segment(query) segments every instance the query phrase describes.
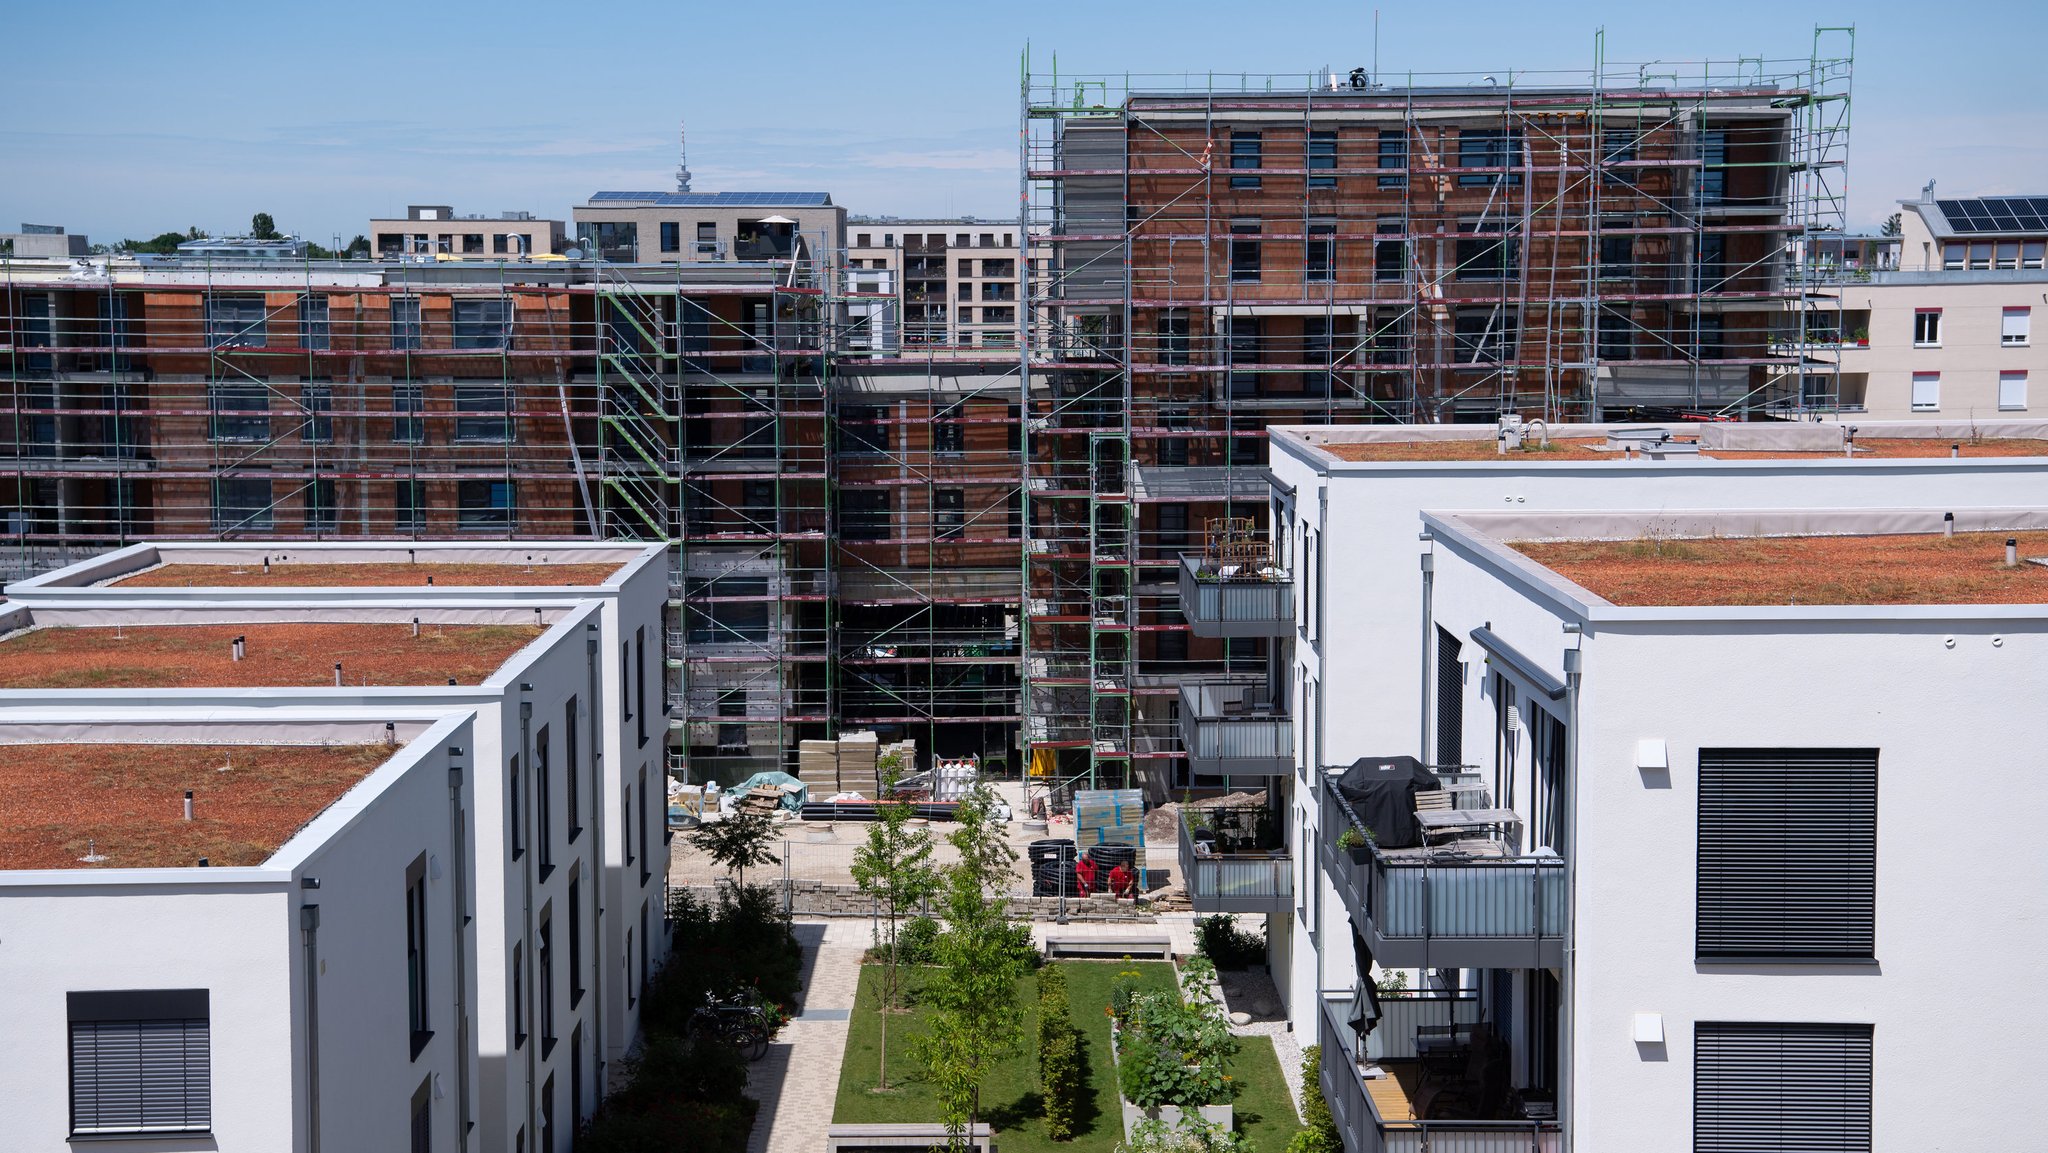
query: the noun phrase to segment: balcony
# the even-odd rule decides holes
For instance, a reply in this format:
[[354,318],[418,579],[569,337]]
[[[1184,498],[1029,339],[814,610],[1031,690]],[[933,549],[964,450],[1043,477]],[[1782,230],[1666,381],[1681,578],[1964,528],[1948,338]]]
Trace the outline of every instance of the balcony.
[[[1352,998],[1324,995],[1317,1025],[1322,1055],[1319,1080],[1346,1152],[1353,1153],[1558,1153],[1562,1140],[1556,1120],[1514,1116],[1541,1108],[1523,1105],[1507,1087],[1498,1065],[1469,1058],[1498,1043],[1476,1016],[1476,1003],[1458,997],[1423,995],[1382,999],[1382,1021],[1363,1041],[1348,1023]],[[1385,1075],[1367,1079],[1360,1070],[1361,1046],[1365,1062]],[[1427,1049],[1431,1059],[1421,1059],[1417,1051]]]
[[1195,635],[1208,638],[1283,637],[1294,627],[1294,588],[1288,573],[1270,566],[1258,570],[1206,568],[1199,554],[1180,555],[1179,592],[1182,612]]
[[1182,806],[1179,851],[1183,887],[1194,910],[1200,913],[1285,913],[1292,901],[1292,861],[1283,844],[1283,835],[1269,811],[1263,808],[1206,808]]
[[1286,707],[1273,701],[1263,684],[1186,684],[1181,687],[1179,725],[1191,772],[1198,776],[1274,777],[1289,774],[1294,766],[1293,722]]
[[1556,856],[1480,856],[1481,845],[1454,842],[1429,848],[1384,849],[1369,842],[1348,849],[1337,842],[1345,829],[1362,828],[1335,789],[1324,783],[1318,858],[1377,962],[1388,967],[1526,968],[1561,966],[1565,920],[1564,861]]

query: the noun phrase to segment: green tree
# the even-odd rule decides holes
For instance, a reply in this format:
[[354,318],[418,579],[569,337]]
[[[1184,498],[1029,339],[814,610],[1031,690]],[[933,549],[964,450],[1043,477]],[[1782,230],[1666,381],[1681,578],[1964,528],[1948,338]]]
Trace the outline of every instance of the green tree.
[[367,259],[371,254],[371,244],[367,237],[359,234],[353,238],[343,251],[345,257]]
[[960,860],[944,870],[943,908],[948,928],[937,941],[938,971],[924,989],[923,999],[929,1006],[926,1031],[913,1045],[938,1100],[951,1147],[966,1148],[971,1127],[979,1121],[981,1087],[997,1063],[1015,1053],[1021,1043],[1023,1014],[1016,986],[1029,964],[1008,924],[1006,892],[1015,855],[993,823],[994,797],[986,787],[978,787],[960,803],[957,828],[947,839],[959,851]]
[[1902,214],[1895,212],[1888,217],[1882,226],[1881,235],[1888,237],[1894,237],[1902,235]]
[[279,235],[273,217],[268,212],[258,212],[253,215],[251,223],[251,235],[254,239],[265,240],[277,239]]
[[904,755],[899,749],[883,756],[877,764],[882,796],[877,805],[877,822],[869,827],[867,841],[855,850],[851,871],[856,885],[880,905],[884,915],[883,946],[885,951],[880,992],[880,1068],[878,1088],[888,1090],[887,1065],[888,1017],[897,1004],[900,991],[898,926],[905,912],[930,898],[937,890],[940,878],[933,862],[934,842],[929,828],[912,825],[913,807],[890,796],[904,769]]
[[744,810],[737,810],[718,821],[704,823],[690,834],[690,842],[734,875],[736,885],[744,886],[744,872],[746,868],[780,862],[769,846],[774,834],[774,824],[766,814]]

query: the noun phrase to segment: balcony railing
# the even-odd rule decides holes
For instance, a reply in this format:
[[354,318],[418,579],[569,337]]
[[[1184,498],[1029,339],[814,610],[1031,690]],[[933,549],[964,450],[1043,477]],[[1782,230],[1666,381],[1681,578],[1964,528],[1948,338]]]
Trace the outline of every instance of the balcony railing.
[[1287,708],[1266,698],[1264,685],[1190,684],[1181,687],[1179,725],[1191,772],[1198,775],[1259,777],[1281,776],[1292,772],[1294,761],[1293,724]]
[[1294,624],[1294,588],[1287,575],[1265,576],[1202,574],[1202,558],[1197,554],[1182,554],[1179,584],[1181,611],[1196,636],[1215,638],[1252,637],[1284,637]]
[[1292,860],[1284,849],[1264,850],[1233,845],[1229,836],[1229,821],[1216,810],[1183,808],[1180,836],[1180,866],[1185,892],[1194,910],[1201,913],[1285,913],[1292,900]]
[[1334,787],[1325,784],[1318,856],[1354,923],[1381,964],[1391,967],[1523,968],[1560,966],[1565,925],[1564,861],[1558,857],[1456,858],[1454,848],[1431,850],[1383,850],[1371,843],[1348,849],[1337,844],[1343,830],[1360,826]]
[[[1357,1062],[1358,1036],[1348,1023],[1352,1002],[1350,997],[1324,996],[1318,1023],[1318,1040],[1321,1047],[1320,1083],[1347,1153],[1556,1153],[1561,1148],[1560,1129],[1555,1121],[1515,1120],[1412,1120],[1383,1118]],[[1391,1027],[1391,1018],[1384,1018],[1372,1036]]]

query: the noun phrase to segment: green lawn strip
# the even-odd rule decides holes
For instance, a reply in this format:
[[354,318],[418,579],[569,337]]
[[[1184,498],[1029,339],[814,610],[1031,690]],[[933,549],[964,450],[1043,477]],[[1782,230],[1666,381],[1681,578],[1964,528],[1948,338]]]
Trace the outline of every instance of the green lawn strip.
[[[1067,972],[1073,1016],[1083,1033],[1086,1094],[1077,1112],[1075,1140],[1055,1143],[1045,1136],[1037,1090],[1037,1058],[1028,1041],[1036,1036],[1036,981],[1029,976],[1018,984],[1023,1001],[1025,1050],[997,1068],[983,1092],[983,1119],[996,1128],[1004,1153],[1109,1153],[1121,1140],[1121,1121],[1110,1054],[1110,1022],[1107,1012],[1111,987],[1118,973],[1136,971],[1143,988],[1172,988],[1174,981],[1171,966],[1156,962],[1071,962],[1060,962]],[[838,1123],[935,1121],[939,1113],[911,1052],[911,1039],[923,1029],[918,1010],[892,1015],[889,1032],[890,1092],[875,1093],[880,1028],[878,1006],[879,971],[867,965],[860,976],[856,1006],[851,1018],[833,1120]],[[914,990],[924,977],[921,971],[906,970],[906,987]],[[1267,1057],[1277,1081],[1277,1064]],[[1277,1099],[1284,1105],[1284,1084]]]
[[1230,1074],[1239,1087],[1239,1094],[1234,1103],[1236,1130],[1252,1141],[1260,1153],[1283,1153],[1288,1141],[1301,1126],[1281,1071],[1272,1039],[1265,1036],[1240,1037],[1241,1049],[1231,1063]]

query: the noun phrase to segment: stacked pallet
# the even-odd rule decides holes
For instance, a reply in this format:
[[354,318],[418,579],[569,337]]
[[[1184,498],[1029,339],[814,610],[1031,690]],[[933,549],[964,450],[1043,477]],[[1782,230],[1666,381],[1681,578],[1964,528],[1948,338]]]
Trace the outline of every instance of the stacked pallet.
[[[879,795],[878,760],[883,749],[875,732],[865,731],[844,734],[836,740],[804,740],[799,745],[799,776],[814,798],[824,799],[842,792],[856,792],[869,799]],[[905,765],[915,766],[915,742],[906,741],[888,746],[891,750],[901,748],[906,752]]]
[[830,740],[805,740],[800,742],[798,778],[806,785],[811,798],[824,798],[839,792],[838,742]]
[[880,744],[875,733],[868,731],[840,735],[838,742],[838,771],[840,791],[856,792],[865,797],[873,798],[879,795],[879,783],[876,769]]

